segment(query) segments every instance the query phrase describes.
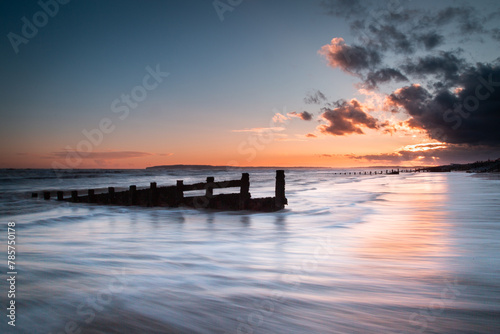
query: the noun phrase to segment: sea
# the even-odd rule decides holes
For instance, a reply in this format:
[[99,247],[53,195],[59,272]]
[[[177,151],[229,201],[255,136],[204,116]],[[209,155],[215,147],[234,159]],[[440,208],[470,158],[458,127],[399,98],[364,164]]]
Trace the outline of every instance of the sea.
[[[274,169],[228,170],[82,170],[59,172],[48,170],[0,170],[0,272],[1,333],[218,333],[222,334],[279,333],[500,333],[500,177],[495,174],[409,172],[386,176],[384,168],[360,169],[291,169],[285,169],[287,206],[279,212],[220,211],[180,208],[105,206],[32,198],[31,193],[49,190],[76,190],[139,187],[148,187],[151,181],[163,187],[184,179],[184,184],[202,182],[210,175],[217,181],[240,179],[242,171],[250,173],[250,192],[253,197],[274,196],[275,173]],[[385,174],[368,174],[382,169]]]

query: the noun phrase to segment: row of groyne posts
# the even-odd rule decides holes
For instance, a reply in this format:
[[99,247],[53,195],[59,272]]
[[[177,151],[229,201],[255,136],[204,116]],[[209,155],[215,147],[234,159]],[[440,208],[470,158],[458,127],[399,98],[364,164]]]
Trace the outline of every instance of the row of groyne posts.
[[410,173],[428,171],[425,169],[395,169],[397,170],[392,169],[390,170],[385,170],[385,174],[384,171],[368,171],[370,172],[365,171],[353,172],[335,172],[334,175],[378,175],[387,174],[387,175],[403,173]]
[[[158,206],[174,207],[185,206],[196,208],[206,208],[224,210],[276,211],[283,209],[287,202],[285,195],[285,175],[284,170],[276,170],[275,197],[251,198],[250,190],[250,179],[248,173],[242,173],[242,179],[216,182],[214,177],[207,177],[205,182],[188,185],[182,180],[178,180],[175,186],[158,187],[156,182],[151,182],[149,188],[143,189],[137,189],[136,185],[130,185],[129,190],[115,191],[115,187],[108,187],[107,192],[96,193],[95,189],[88,189],[86,194],[81,196],[78,190],[70,191],[70,197],[66,197],[69,191],[55,191],[57,201],[67,201],[75,203],[85,203],[133,206],[132,205],[153,207]],[[240,187],[239,193],[223,194],[214,195],[214,189],[232,188],[230,187]],[[205,194],[201,196],[185,196],[185,192],[205,189]],[[54,191],[43,191],[44,200],[50,200]],[[38,193],[32,193],[32,197],[38,197]]]

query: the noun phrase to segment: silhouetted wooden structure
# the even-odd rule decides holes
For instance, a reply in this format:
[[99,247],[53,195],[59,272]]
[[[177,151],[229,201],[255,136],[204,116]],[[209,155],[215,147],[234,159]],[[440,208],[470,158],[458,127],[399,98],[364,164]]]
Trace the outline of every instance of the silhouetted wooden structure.
[[[76,203],[88,203],[104,205],[118,205],[155,207],[153,206],[172,207],[185,206],[195,208],[226,210],[245,210],[269,212],[281,210],[288,204],[285,195],[285,175],[284,170],[276,170],[275,197],[251,198],[249,174],[243,172],[240,180],[234,180],[215,182],[214,177],[207,177],[206,182],[197,183],[189,185],[184,184],[183,180],[178,180],[175,186],[158,187],[156,182],[150,183],[150,187],[145,189],[137,189],[136,185],[131,185],[127,191],[115,191],[115,187],[109,187],[107,192],[96,194],[94,189],[89,189],[85,195],[79,195],[78,191],[71,191],[71,197],[65,198],[65,191],[56,191],[57,201],[68,201]],[[222,194],[214,195],[214,189],[232,188],[233,187],[240,187],[239,193]],[[185,196],[185,193],[193,190],[205,190],[205,194],[201,196]],[[52,193],[47,191],[42,193],[45,200],[49,200]],[[37,197],[37,193],[33,193],[31,197]]]

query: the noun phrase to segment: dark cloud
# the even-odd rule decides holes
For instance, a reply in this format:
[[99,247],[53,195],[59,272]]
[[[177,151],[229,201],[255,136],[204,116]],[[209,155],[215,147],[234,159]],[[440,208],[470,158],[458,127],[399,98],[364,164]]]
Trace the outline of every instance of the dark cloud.
[[444,42],[444,36],[440,35],[435,32],[427,32],[429,33],[425,33],[418,35],[414,36],[415,40],[423,44],[426,50],[430,50],[440,45]]
[[317,90],[312,93],[308,93],[304,99],[304,102],[307,104],[320,104],[326,101],[327,99],[326,97],[321,91]]
[[460,72],[466,65],[465,60],[457,55],[460,51],[450,52],[441,52],[437,55],[429,55],[424,57],[420,57],[415,61],[408,60],[402,67],[406,74],[415,76],[419,78],[422,78],[429,75],[434,75],[440,80],[446,82],[453,82],[457,80]]
[[303,120],[308,121],[312,120],[313,114],[310,113],[306,111],[304,111],[299,113],[295,112],[291,112],[286,115],[289,117],[294,117],[299,118]]
[[[499,60],[488,63],[472,60],[474,55],[461,49],[446,49],[446,45],[455,45],[471,39],[481,41],[485,38],[490,38],[494,41],[500,40],[500,28],[497,23],[500,12],[492,3],[488,11],[481,11],[480,6],[462,5],[446,6],[436,11],[425,8],[417,9],[400,1],[380,3],[360,0],[352,1],[331,0],[322,2],[328,13],[347,19],[356,40],[348,44],[340,37],[333,38],[330,44],[323,46],[319,52],[324,55],[330,66],[338,68],[359,78],[363,83],[362,87],[372,90],[382,89],[384,85],[407,81],[406,85],[387,96],[388,111],[406,113],[409,118],[402,123],[412,128],[423,131],[431,138],[454,145],[500,147],[500,79]],[[343,135],[362,132],[363,127],[392,132],[390,124],[384,124],[367,114],[356,100],[331,105],[323,110],[322,118],[329,123],[318,128],[324,133]]]
[[377,70],[373,72],[369,72],[366,77],[365,82],[366,86],[371,89],[375,88],[380,84],[387,83],[391,81],[401,82],[404,81],[408,81],[408,78],[402,74],[399,70],[391,68],[382,68],[384,69]]
[[345,157],[358,160],[366,160],[372,162],[394,163],[395,164],[407,162],[416,161],[419,163],[434,163],[442,152],[450,150],[448,145],[440,143],[429,143],[425,144],[410,145],[400,149],[395,152],[388,153],[361,155],[349,154]]
[[349,154],[345,156],[351,159],[358,160],[362,160],[374,163],[379,163],[399,165],[421,165],[440,164],[463,163],[473,161],[479,161],[488,158],[495,159],[500,156],[500,150],[486,146],[481,146],[472,148],[467,145],[444,145],[437,143],[429,143],[431,144],[414,145],[419,147],[423,150],[413,150],[410,148],[403,148],[395,152],[389,153],[373,154],[361,155]]
[[409,54],[415,52],[415,40],[411,38],[412,36],[398,26],[391,24],[386,24],[382,25],[376,24],[369,24],[368,29],[370,35],[375,37],[374,40],[379,47],[383,49],[388,49],[392,50],[397,53],[402,53]]
[[339,68],[349,73],[358,74],[363,70],[372,69],[379,65],[381,62],[381,55],[377,50],[358,45],[351,46],[346,44],[342,38],[333,38],[330,44],[323,46],[319,52],[324,55],[331,67]]
[[327,14],[349,20],[352,31],[359,39],[363,41],[363,45],[383,51],[392,51],[396,53],[411,54],[419,50],[419,45],[423,45],[428,51],[445,42],[445,36],[439,32],[445,28],[461,38],[480,38],[480,36],[489,36],[495,39],[498,34],[495,27],[489,27],[487,23],[497,21],[500,14],[499,8],[491,8],[489,13],[484,14],[477,8],[469,5],[453,6],[448,6],[434,12],[424,9],[413,8],[403,1],[390,1],[384,2],[379,5],[375,2],[366,0],[349,1],[341,0],[324,0],[322,4]]
[[339,16],[348,18],[352,16],[357,16],[366,13],[366,6],[359,0],[334,0],[336,1],[322,0],[321,4],[329,15]]
[[352,154],[344,155],[347,157],[351,159],[360,160],[365,160],[371,162],[380,162],[398,164],[404,161],[412,160],[416,159],[419,155],[413,155],[415,156],[411,158],[405,157],[397,153],[380,153],[382,154],[378,154],[358,155]]
[[302,111],[304,112],[298,113],[298,116],[303,120],[308,121],[312,120],[313,114],[310,113],[306,111]]
[[393,93],[388,96],[388,101],[394,105],[402,107],[412,116],[416,115],[420,115],[424,112],[425,108],[425,104],[431,97],[430,93],[426,89],[419,85],[413,84],[414,85],[404,87],[397,90]]
[[421,27],[436,26],[438,27],[446,25],[455,24],[457,27],[459,32],[463,34],[482,33],[486,33],[486,28],[482,27],[487,18],[480,15],[476,8],[469,6],[463,6],[459,7],[447,7],[435,13],[423,15],[420,21]]
[[361,105],[358,101],[354,99],[348,102],[342,100],[335,102],[336,108],[323,108],[322,118],[329,123],[321,125],[317,128],[323,133],[339,136],[350,134],[363,134],[362,128],[364,127],[374,129],[378,129],[380,125],[377,119],[366,113]]
[[478,145],[500,146],[500,96],[500,67],[489,64],[478,64],[474,67],[466,69],[453,83],[457,87],[455,91],[445,90],[432,94],[422,87],[417,85],[406,86],[396,91],[388,97],[389,104],[403,108],[411,117],[407,124],[413,127],[426,130],[430,137],[447,143]]
[[499,28],[496,28],[492,29],[490,33],[492,38],[497,41],[500,41],[500,30]]

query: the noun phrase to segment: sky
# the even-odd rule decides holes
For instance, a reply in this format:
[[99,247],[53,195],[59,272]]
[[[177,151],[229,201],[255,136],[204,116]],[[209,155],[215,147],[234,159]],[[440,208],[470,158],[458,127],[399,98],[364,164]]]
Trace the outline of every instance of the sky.
[[0,2],[0,89],[1,93],[0,116],[0,168],[143,168],[156,165],[199,164],[243,166],[300,166],[349,167],[399,165],[410,166],[447,164],[500,158],[500,5],[497,1],[325,0],[193,0],[189,1],[75,0],[6,1]]

